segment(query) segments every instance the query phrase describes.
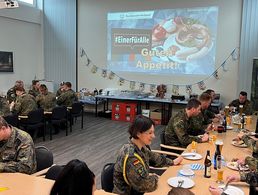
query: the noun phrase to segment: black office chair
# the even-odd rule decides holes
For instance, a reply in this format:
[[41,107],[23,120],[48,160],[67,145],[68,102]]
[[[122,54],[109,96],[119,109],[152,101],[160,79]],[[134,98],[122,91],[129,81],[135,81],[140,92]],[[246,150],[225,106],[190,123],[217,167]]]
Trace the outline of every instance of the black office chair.
[[16,114],[11,114],[3,117],[9,125],[19,128],[19,124],[18,115]]
[[113,182],[114,165],[116,164],[113,163],[107,163],[106,166],[105,164],[101,173],[101,183],[102,189],[106,191],[107,192],[112,192],[114,187]]
[[58,126],[59,127],[63,124],[65,125],[66,133],[66,137],[68,134],[68,125],[67,120],[68,122],[67,113],[67,108],[64,106],[58,106],[54,108],[53,107],[52,113],[50,119],[49,121],[48,119],[48,121],[50,125],[50,140],[52,140],[52,130],[54,126]]
[[76,119],[78,119],[76,118],[81,116],[81,129],[83,129],[83,104],[80,102],[75,102],[74,104],[73,102],[71,109],[69,109],[69,115],[68,113],[70,124],[70,132],[72,132],[72,126],[74,121],[74,117]]
[[50,167],[53,165],[53,154],[49,149],[44,146],[39,146],[35,148],[36,157],[37,167],[37,172]]
[[35,139],[37,136],[39,130],[42,129],[43,129],[43,141],[45,141],[45,125],[44,114],[44,110],[41,108],[38,109],[33,111],[32,111],[28,113],[27,118],[20,118],[20,122],[19,126],[31,134],[33,139]]

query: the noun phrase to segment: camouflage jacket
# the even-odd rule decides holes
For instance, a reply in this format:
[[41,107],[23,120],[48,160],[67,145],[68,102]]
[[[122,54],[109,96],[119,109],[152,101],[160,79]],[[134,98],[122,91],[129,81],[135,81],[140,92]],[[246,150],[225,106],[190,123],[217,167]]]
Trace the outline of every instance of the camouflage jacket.
[[34,97],[28,94],[23,94],[20,96],[18,96],[14,106],[13,111],[19,115],[27,115],[29,112],[37,109],[37,106],[36,101]]
[[237,99],[235,100],[233,100],[229,105],[229,106],[233,106],[236,107],[236,111],[239,112],[239,105],[243,105],[243,113],[247,115],[252,115],[253,110],[252,109],[252,105],[250,101],[249,100],[245,100],[247,101],[243,104],[240,104],[239,100]]
[[34,144],[29,134],[25,132],[14,127],[9,127],[13,129],[12,130],[11,137],[6,141],[1,141],[0,144],[0,172],[19,172],[29,174],[36,172],[36,160]]
[[57,104],[59,105],[63,105],[67,107],[71,107],[74,102],[78,101],[78,99],[75,92],[71,89],[68,89],[70,90],[64,92],[59,96],[58,96],[57,100]]
[[10,88],[7,92],[7,99],[9,102],[10,103],[14,101],[15,103],[17,95],[16,94],[15,87]]
[[40,107],[44,109],[44,111],[52,111],[52,110],[56,105],[56,98],[54,94],[50,92],[46,93],[48,94],[41,94],[36,97],[36,101],[39,106]]
[[11,114],[9,105],[6,98],[2,97],[0,97],[0,116],[6,116]]
[[[149,162],[154,166],[159,167],[173,165],[173,160],[169,159],[162,155],[157,154],[152,152],[146,147],[140,149],[133,143],[130,140],[129,143],[124,145],[120,150],[118,156],[117,160],[114,167],[114,173],[113,177],[114,181],[114,187],[113,192],[121,195],[129,195],[131,189],[141,193],[154,191],[157,187],[158,177],[155,175],[149,175]],[[125,174],[125,177],[122,175]]]
[[173,146],[186,147],[193,141],[200,142],[201,142],[201,138],[194,136],[189,135],[188,130],[189,129],[191,128],[189,119],[187,116],[185,109],[176,114],[173,118],[172,116],[165,130],[165,144]]
[[35,98],[40,94],[39,90],[38,90],[34,88],[33,88],[29,90],[28,94],[29,94],[35,97]]
[[190,125],[189,130],[188,128],[188,133],[191,135],[198,136],[196,135],[204,134],[206,129],[209,123],[210,124],[212,122],[211,118],[210,111],[206,110],[202,110],[200,114],[197,116],[192,117],[189,119]]
[[64,91],[61,90],[61,88],[59,88],[56,93],[56,97],[60,96]]

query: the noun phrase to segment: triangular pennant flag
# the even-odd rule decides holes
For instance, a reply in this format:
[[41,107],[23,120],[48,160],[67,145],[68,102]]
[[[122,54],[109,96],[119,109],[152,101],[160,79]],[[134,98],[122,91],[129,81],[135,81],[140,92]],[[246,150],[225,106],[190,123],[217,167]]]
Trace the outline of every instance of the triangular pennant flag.
[[192,85],[186,85],[186,93],[188,93],[190,95],[192,92]]
[[155,93],[156,91],[156,85],[155,84],[151,84],[150,87],[150,91],[151,93]]
[[225,70],[225,72],[228,71],[225,66],[226,66],[226,61],[224,61],[221,66],[222,66],[224,72]]
[[136,82],[134,81],[130,81],[130,86],[129,86],[131,90],[135,90],[135,88]]
[[107,70],[105,69],[103,69],[101,75],[104,79],[105,78],[107,77]]
[[93,74],[97,72],[98,68],[96,65],[93,65],[91,69],[91,71]]
[[140,92],[144,91],[145,87],[145,83],[140,83],[139,87],[139,91],[142,91]]
[[179,95],[179,85],[173,85],[172,89],[172,93],[175,95]]
[[82,48],[80,48],[80,57],[84,57],[82,56],[86,55],[85,50]]
[[198,86],[200,90],[205,90],[206,88],[204,81],[200,81],[199,83],[198,81]]
[[125,79],[121,78],[119,78],[118,85],[121,86],[125,83]]
[[114,79],[115,75],[115,73],[111,71],[109,74],[108,78],[111,80]]
[[216,70],[213,74],[214,78],[219,79],[218,71]]
[[238,59],[239,55],[238,49],[236,48],[235,48],[232,53],[231,55],[233,60],[234,60],[234,61]]

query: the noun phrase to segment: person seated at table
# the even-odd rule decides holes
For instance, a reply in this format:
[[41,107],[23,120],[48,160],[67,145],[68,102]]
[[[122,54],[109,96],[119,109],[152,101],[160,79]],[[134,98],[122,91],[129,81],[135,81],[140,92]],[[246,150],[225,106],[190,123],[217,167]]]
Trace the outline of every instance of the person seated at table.
[[234,106],[236,108],[236,112],[239,112],[239,106],[242,105],[243,105],[243,113],[247,115],[252,115],[252,106],[251,102],[247,99],[247,92],[243,91],[241,91],[239,95],[239,98],[235,100],[232,101],[229,105],[231,111],[232,111]]
[[72,85],[70,82],[66,82],[64,85],[64,91],[61,95],[57,97],[57,104],[59,105],[63,105],[67,107],[71,107],[73,103],[78,101],[78,99],[76,93],[71,89]]
[[187,104],[186,108],[181,111],[178,112],[175,116],[170,119],[168,124],[165,129],[165,144],[173,146],[186,147],[193,141],[199,142],[199,143],[203,142],[207,142],[209,138],[208,134],[206,133],[203,134],[202,138],[195,136],[189,135],[188,131],[191,127],[190,120],[191,118],[198,115],[201,111],[201,103],[199,100],[195,99],[190,99]]
[[75,159],[76,160],[71,160],[63,169],[59,174],[51,190],[50,195],[93,195],[95,190],[96,190],[96,185],[95,176],[93,172],[89,169],[85,162]]
[[59,86],[59,88],[56,93],[56,97],[60,96],[64,91],[64,86],[65,82],[61,82]]
[[201,112],[196,116],[194,116],[189,119],[190,123],[190,127],[188,130],[188,132],[189,134],[195,136],[204,134],[207,130],[207,132],[213,130],[213,126],[211,118],[212,118],[213,115],[215,117],[214,113],[211,112],[207,110],[211,102],[211,96],[207,93],[203,93],[199,96],[199,100],[201,103]]
[[10,106],[7,99],[4,97],[0,96],[0,116],[6,116],[11,114],[10,110]]
[[168,195],[194,195],[193,191],[192,193],[189,189],[187,189],[180,187],[173,187],[168,193]]
[[22,80],[17,80],[15,83],[15,85],[7,91],[7,96],[6,96],[9,103],[14,102],[16,101],[16,97],[17,97],[15,89],[16,87],[20,87],[24,88],[24,84]]
[[40,93],[39,89],[40,85],[40,84],[39,80],[32,80],[32,84],[30,89],[28,93],[29,94],[35,97],[36,98]]
[[10,110],[15,113],[19,115],[28,115],[29,112],[32,111],[36,110],[38,107],[35,99],[32,95],[28,94],[25,93],[25,89],[22,87],[16,87],[15,89],[17,97],[15,102],[12,102],[10,105]]
[[[220,116],[220,110],[221,110],[223,106],[221,102],[220,105],[221,106],[216,107],[218,106],[214,107],[210,104],[208,108],[206,109],[209,111],[215,114],[212,116],[211,114],[212,118],[216,117],[214,118],[220,118],[221,114]],[[208,89],[203,93],[208,93],[211,97],[211,103],[215,103],[215,99],[216,95],[215,91],[212,89]]]
[[55,95],[51,92],[49,92],[47,86],[45,84],[41,84],[39,88],[40,94],[36,97],[36,101],[39,107],[43,108],[45,112],[51,112],[52,110],[56,105],[56,99]]
[[149,165],[151,162],[152,166],[159,167],[167,166],[176,165],[180,164],[182,160],[181,156],[173,160],[169,159],[162,155],[152,152],[148,147],[152,141],[155,136],[154,129],[155,123],[149,118],[141,115],[137,115],[134,120],[130,126],[128,131],[130,135],[129,143],[125,144],[120,150],[114,167],[114,173],[113,177],[114,183],[114,187],[113,192],[119,194],[123,195],[136,194],[142,194],[146,192],[150,192],[154,191],[157,187],[158,183],[158,176],[150,171]]
[[35,172],[36,170],[36,159],[34,143],[33,143],[32,139],[29,134],[15,127],[9,126],[5,120],[1,116],[0,119],[0,173],[3,172],[18,172],[22,173],[31,174]]

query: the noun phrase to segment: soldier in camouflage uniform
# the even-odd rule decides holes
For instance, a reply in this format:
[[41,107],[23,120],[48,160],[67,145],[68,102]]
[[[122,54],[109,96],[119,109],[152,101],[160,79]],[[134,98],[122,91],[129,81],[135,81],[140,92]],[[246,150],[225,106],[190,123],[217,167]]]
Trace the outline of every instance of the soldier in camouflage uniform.
[[8,99],[9,103],[14,102],[16,101],[16,97],[17,97],[15,89],[15,87],[23,87],[24,89],[24,85],[23,81],[19,80],[18,79],[15,83],[14,87],[10,88],[7,92],[7,101]]
[[8,102],[6,98],[0,96],[0,116],[6,116],[11,114],[10,109],[9,103]]
[[57,97],[57,104],[59,105],[63,105],[67,107],[71,107],[73,103],[78,101],[78,99],[75,92],[71,89],[72,86],[70,82],[66,82],[64,86],[64,91],[61,95]]
[[29,94],[35,97],[36,98],[40,93],[39,89],[40,85],[40,84],[39,80],[32,80],[32,84],[31,88],[28,93]]
[[26,94],[24,88],[17,87],[16,90],[17,98],[15,104],[14,101],[11,105],[11,110],[15,113],[19,115],[28,115],[29,112],[37,109],[38,108],[37,105],[35,98],[31,95],[30,94]]
[[29,174],[36,172],[36,160],[34,144],[31,137],[25,132],[14,127],[8,126],[7,122],[1,117],[0,118],[0,172],[19,172]]
[[251,102],[247,99],[247,93],[245,91],[241,91],[239,95],[239,99],[233,100],[229,105],[231,111],[232,109],[232,107],[236,107],[236,111],[239,112],[239,105],[243,105],[243,113],[247,115],[252,115],[253,109],[252,111],[252,106]]
[[41,84],[40,89],[39,87],[40,91],[40,96],[39,94],[36,98],[36,101],[39,106],[40,107],[44,109],[44,111],[48,111],[48,112],[52,111],[52,110],[56,105],[56,98],[54,94],[50,92],[48,92],[48,90],[45,84]]
[[189,135],[188,130],[189,129],[191,128],[189,119],[194,116],[197,116],[200,112],[201,107],[201,103],[198,100],[194,99],[190,99],[185,109],[179,112],[173,117],[172,116],[165,130],[165,144],[173,146],[186,147],[193,141],[200,142],[204,142],[208,141],[208,137],[209,138],[207,133],[204,134],[202,138],[200,138],[196,136]]
[[211,97],[210,95],[206,93],[202,93],[199,98],[199,100],[201,103],[201,112],[196,116],[194,116],[189,119],[190,123],[190,128],[188,129],[188,133],[195,136],[204,134],[207,130],[208,131],[212,130],[212,126],[211,124],[212,122],[210,112],[211,114],[211,112],[207,110],[211,102]]
[[56,93],[56,97],[60,96],[64,91],[64,86],[65,82],[61,82],[59,88]]
[[164,156],[154,153],[146,146],[150,145],[153,138],[155,137],[154,132],[154,124],[152,120],[144,116],[138,115],[132,124],[129,129],[130,139],[129,143],[124,145],[119,152],[117,160],[114,167],[114,176],[113,174],[114,187],[113,192],[119,194],[123,195],[136,194],[141,194],[153,191],[157,188],[158,178],[157,174],[150,174],[149,163],[157,167],[176,165],[180,164],[182,160],[182,157],[179,157],[173,160],[169,159]]

